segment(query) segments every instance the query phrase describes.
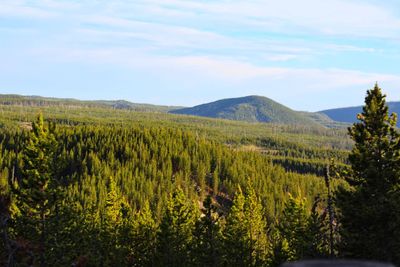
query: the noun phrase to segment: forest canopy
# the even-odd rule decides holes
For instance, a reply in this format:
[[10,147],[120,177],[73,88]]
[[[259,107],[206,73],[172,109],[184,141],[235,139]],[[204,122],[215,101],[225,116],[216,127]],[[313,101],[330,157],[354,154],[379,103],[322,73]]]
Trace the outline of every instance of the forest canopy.
[[[42,107],[42,112],[33,119],[32,112],[39,111],[34,107],[0,106],[1,112],[0,150],[1,226],[0,263],[7,266],[119,266],[278,266],[283,262],[303,259],[339,257],[367,258],[399,263],[399,252],[397,212],[400,159],[400,141],[395,115],[389,116],[382,90],[377,85],[367,93],[366,104],[358,122],[349,130],[350,142],[340,130],[276,125],[253,124],[161,114],[120,111],[109,112],[109,108],[95,107],[68,112],[68,108],[56,106]],[[364,253],[357,250],[366,243],[369,250]],[[324,170],[330,164],[330,175]]]

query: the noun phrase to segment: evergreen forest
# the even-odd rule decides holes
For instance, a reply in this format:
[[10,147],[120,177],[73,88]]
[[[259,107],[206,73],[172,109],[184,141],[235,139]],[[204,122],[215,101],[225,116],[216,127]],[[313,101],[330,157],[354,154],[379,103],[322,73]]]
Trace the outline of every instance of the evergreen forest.
[[326,128],[320,125],[299,125],[243,122],[165,113],[147,106],[142,109],[119,109],[106,103],[97,104],[76,101],[36,100],[5,96],[0,100],[0,266],[262,266],[279,266],[285,262],[306,259],[366,259],[400,264],[400,133],[396,127],[397,115],[389,112],[383,91],[376,85],[367,92],[363,109],[351,127]]

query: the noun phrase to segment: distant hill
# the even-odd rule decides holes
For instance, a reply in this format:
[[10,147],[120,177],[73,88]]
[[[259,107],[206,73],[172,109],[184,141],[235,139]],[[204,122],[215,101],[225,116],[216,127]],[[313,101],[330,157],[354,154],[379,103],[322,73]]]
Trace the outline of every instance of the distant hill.
[[[168,113],[207,117],[249,122],[266,122],[282,124],[336,128],[341,128],[346,127],[357,121],[356,117],[358,113],[362,112],[362,106],[331,109],[318,112],[310,112],[296,111],[266,97],[260,96],[250,96],[235,98],[224,99],[209,103],[204,104],[189,108],[138,103],[134,103],[124,100],[80,100],[69,98],[57,98],[37,96],[27,96],[12,94],[0,94],[0,105],[35,106],[39,107],[44,106],[54,106],[76,108],[106,108],[144,112]],[[395,112],[400,115],[400,102],[388,102],[390,112]],[[400,122],[397,123],[398,127],[400,127]]]
[[94,108],[96,107],[103,108],[107,107],[115,109],[124,109],[137,111],[144,112],[167,112],[174,109],[178,109],[183,107],[168,106],[156,105],[149,104],[133,103],[128,101],[122,100],[80,100],[69,98],[56,98],[36,96],[28,96],[9,94],[0,94],[0,105],[10,105],[33,106],[49,106],[84,107],[89,107]]
[[184,108],[170,111],[170,113],[208,117],[251,122],[268,122],[286,124],[319,125],[307,112],[298,112],[291,109],[268,98],[260,96],[245,96],[247,97],[233,98],[220,100],[213,102],[196,106],[191,108]]
[[[357,121],[357,114],[362,112],[362,106],[357,106],[355,107],[339,108],[320,111],[319,113],[322,113],[326,115],[330,118],[335,121],[347,123],[353,123]],[[389,111],[390,113],[394,112],[400,115],[400,102],[387,102],[387,103],[389,107]],[[397,126],[399,127],[400,126],[400,122],[398,120]]]
[[301,113],[305,116],[306,116],[315,122],[326,127],[331,128],[345,128],[349,126],[349,123],[336,121],[330,118],[330,117],[323,113],[317,112],[305,112],[299,111],[299,113]]

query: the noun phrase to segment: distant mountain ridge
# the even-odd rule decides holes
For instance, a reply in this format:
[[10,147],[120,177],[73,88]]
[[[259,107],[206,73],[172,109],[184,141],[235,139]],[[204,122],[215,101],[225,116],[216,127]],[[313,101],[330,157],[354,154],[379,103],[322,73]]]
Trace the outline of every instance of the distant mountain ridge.
[[[362,106],[354,106],[356,107],[351,107],[339,108],[324,110],[318,112],[326,115],[330,118],[335,121],[347,123],[352,123],[357,122],[357,114],[362,112]],[[389,108],[389,113],[393,113],[394,112],[400,115],[400,102],[387,102],[387,104]],[[400,127],[400,121],[398,121],[396,126]]]
[[[59,98],[36,96],[28,96],[12,94],[0,94],[0,105],[42,106],[84,107],[93,108],[106,108],[130,110],[140,112],[156,112],[197,116],[251,122],[255,122],[302,125],[331,127],[338,128],[346,127],[357,121],[357,114],[362,112],[362,106],[339,108],[323,110],[318,112],[312,112],[296,111],[266,97],[253,95],[244,97],[224,99],[188,108],[173,106],[158,105],[138,103],[134,103],[124,100],[81,100],[70,98]],[[387,102],[390,112],[395,112],[400,115],[400,102]],[[400,128],[400,121],[396,124]]]
[[119,109],[124,109],[137,111],[142,112],[167,112],[174,109],[178,109],[183,107],[173,106],[168,106],[148,104],[137,103],[133,103],[125,100],[81,100],[70,98],[59,98],[36,96],[28,96],[12,94],[0,94],[0,104],[5,105],[11,105],[34,106],[68,106],[91,107],[95,107]]
[[[268,122],[286,124],[318,125],[322,124],[310,115],[313,113],[295,111],[266,97],[253,95],[244,97],[224,99],[188,108],[179,109],[170,111],[169,113],[190,115],[233,120],[237,120],[251,122]],[[329,117],[324,120],[330,121]]]

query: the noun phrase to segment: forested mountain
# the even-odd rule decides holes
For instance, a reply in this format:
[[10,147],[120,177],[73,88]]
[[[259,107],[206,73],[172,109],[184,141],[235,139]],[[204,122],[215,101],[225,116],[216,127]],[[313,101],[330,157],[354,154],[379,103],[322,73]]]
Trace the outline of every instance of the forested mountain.
[[103,108],[124,109],[137,111],[144,112],[167,112],[171,110],[181,108],[181,107],[168,106],[154,105],[150,104],[134,103],[124,100],[80,100],[69,98],[56,98],[36,96],[27,96],[7,94],[0,94],[0,105],[10,105],[33,106],[55,106],[74,107]]
[[[324,110],[323,110],[318,113],[322,113],[326,115],[331,119],[338,122],[353,123],[357,121],[357,114],[361,113],[362,111],[362,106],[357,106],[355,107],[339,108]],[[389,112],[394,112],[398,114],[400,114],[400,102],[387,102],[387,104],[389,108]],[[400,126],[399,121],[397,124],[398,128]]]
[[311,119],[306,115],[292,110],[268,98],[260,96],[245,96],[247,97],[233,98],[220,100],[213,102],[196,106],[191,108],[186,108],[170,111],[172,113],[218,118],[251,122],[267,122],[287,124],[316,125],[315,121]]
[[4,94],[0,96],[0,105],[42,107],[50,106],[68,108],[72,109],[77,108],[95,108],[102,109],[106,108],[142,112],[152,112],[161,113],[182,114],[224,119],[251,122],[265,122],[281,124],[303,125],[309,127],[316,127],[321,126],[335,128],[343,128],[348,126],[348,124],[334,120],[324,113],[294,111],[268,98],[259,96],[251,96],[240,98],[226,99],[207,104],[200,105],[192,108],[186,108],[174,106],[167,106],[148,104],[134,103],[124,100],[91,100],[93,101],[59,98],[55,98],[36,96],[8,95]]

